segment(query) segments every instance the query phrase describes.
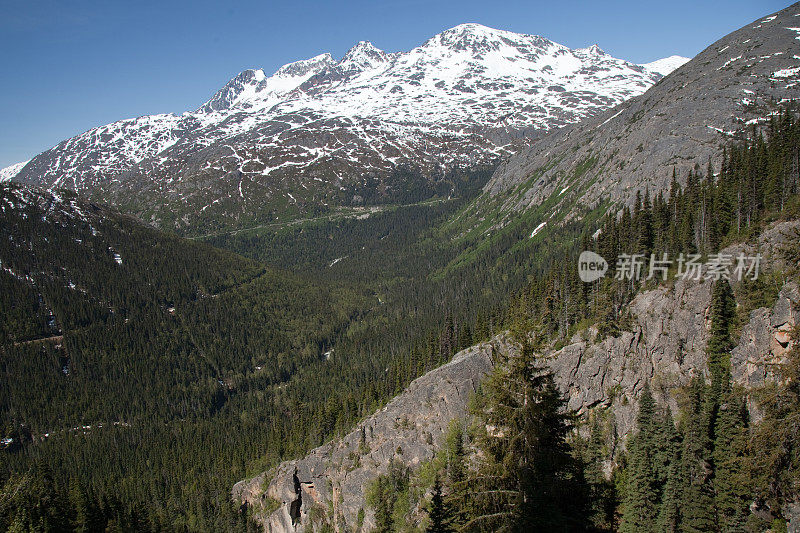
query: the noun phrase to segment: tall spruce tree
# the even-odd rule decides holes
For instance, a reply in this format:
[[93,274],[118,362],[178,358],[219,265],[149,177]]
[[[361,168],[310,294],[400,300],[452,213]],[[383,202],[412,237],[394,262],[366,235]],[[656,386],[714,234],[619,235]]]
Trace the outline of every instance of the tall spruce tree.
[[711,332],[706,348],[707,362],[711,378],[712,389],[710,398],[712,402],[718,403],[729,387],[730,375],[730,351],[733,346],[731,338],[731,328],[736,305],[732,289],[728,281],[723,278],[714,283],[712,294],[712,300],[710,312],[711,324]]
[[678,533],[681,529],[681,519],[682,515],[681,508],[683,496],[683,491],[686,484],[686,474],[684,470],[684,464],[682,460],[680,445],[676,445],[667,472],[667,480],[663,491],[656,524],[656,528],[659,532],[668,533]]
[[717,525],[712,478],[711,444],[706,411],[708,391],[706,386],[701,378],[694,378],[689,389],[689,403],[685,417],[684,437],[681,458],[685,484],[680,492],[681,496],[681,530],[693,533],[700,533],[716,530]]
[[500,358],[496,368],[484,384],[482,399],[476,413],[484,430],[477,442],[480,449],[478,468],[468,477],[471,519],[461,529],[468,531],[583,531],[587,528],[586,507],[586,491],[579,466],[570,453],[566,438],[570,427],[568,415],[564,413],[564,401],[555,385],[551,374],[536,366],[529,343],[524,339],[521,353]]
[[447,505],[443,497],[441,481],[437,473],[432,490],[432,494],[428,513],[430,522],[426,530],[427,533],[450,533],[452,530],[450,526],[450,513]]
[[672,418],[668,411],[659,409],[652,395],[649,385],[645,385],[641,395],[636,424],[636,434],[631,438],[628,449],[629,462],[623,509],[623,517],[620,530],[624,532],[659,531],[658,522],[663,495],[678,445],[676,432]]
[[746,405],[741,396],[734,392],[728,392],[720,407],[716,422],[713,457],[714,461],[714,486],[720,526],[721,531],[745,531],[749,512],[749,506],[753,499],[752,473],[749,446],[748,417]]

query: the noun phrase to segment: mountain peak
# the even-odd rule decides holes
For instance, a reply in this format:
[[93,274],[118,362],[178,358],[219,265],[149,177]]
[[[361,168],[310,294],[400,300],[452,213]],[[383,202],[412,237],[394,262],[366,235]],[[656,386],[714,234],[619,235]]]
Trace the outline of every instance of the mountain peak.
[[4,168],[0,169],[0,183],[7,181],[10,181],[13,177],[17,175],[22,168],[29,162],[29,160],[14,164]]
[[439,33],[424,43],[422,48],[440,48],[456,52],[468,51],[479,56],[489,52],[498,51],[505,47],[524,48],[529,50],[536,49],[542,50],[547,49],[556,44],[548,39],[537,35],[521,34],[489,27],[476,23],[464,23]]
[[226,110],[242,105],[246,107],[251,106],[257,101],[267,105],[276,102],[275,97],[290,92],[311,76],[336,63],[328,52],[311,58],[290,63],[279,68],[272,77],[267,77],[262,69],[248,69],[243,71],[231,80],[197,111],[207,113]]
[[452,32],[463,33],[495,33],[503,30],[497,30],[478,23],[463,23],[446,30],[442,33]]
[[245,93],[253,93],[257,91],[259,86],[266,78],[264,71],[261,69],[246,69],[229,81],[225,86],[212,96],[212,98],[197,111],[209,113],[215,111],[220,111],[228,108]]
[[388,56],[385,52],[377,48],[370,41],[360,41],[350,49],[345,55],[338,66],[344,71],[357,70],[367,70],[375,67],[383,63],[387,60]]
[[584,50],[588,53],[594,55],[601,56],[608,55],[605,51],[601,49],[597,43],[596,43],[585,49]]
[[[83,189],[106,182],[112,174],[132,170],[147,179],[162,180],[171,189],[175,175],[199,183],[191,201],[197,203],[197,219],[211,216],[213,195],[222,194],[242,200],[235,209],[248,203],[247,182],[274,194],[259,216],[282,202],[279,193],[298,177],[320,177],[319,187],[349,187],[366,167],[380,174],[412,161],[428,175],[451,165],[476,166],[490,163],[516,149],[516,142],[528,144],[527,131],[542,132],[584,119],[645,91],[660,76],[613,57],[579,53],[542,37],[493,29],[474,22],[454,27],[405,52],[386,53],[365,40],[357,43],[338,61],[326,53],[284,65],[272,73],[253,68],[237,75],[197,112],[178,116],[144,117],[99,127],[39,156],[14,177],[18,180],[47,180],[58,185],[70,179]],[[220,176],[220,189],[207,189],[207,176]],[[155,199],[162,205],[172,204],[172,197]],[[330,176],[342,176],[338,186]]]
[[467,50],[480,51],[496,48],[497,44],[506,33],[515,38],[516,34],[491,28],[475,23],[465,23],[446,30],[438,34],[429,40],[425,45],[435,45],[454,50]]
[[275,76],[293,77],[304,76],[310,73],[316,73],[327,67],[333,66],[335,63],[330,53],[323,53],[308,59],[296,61],[282,66],[275,72]]

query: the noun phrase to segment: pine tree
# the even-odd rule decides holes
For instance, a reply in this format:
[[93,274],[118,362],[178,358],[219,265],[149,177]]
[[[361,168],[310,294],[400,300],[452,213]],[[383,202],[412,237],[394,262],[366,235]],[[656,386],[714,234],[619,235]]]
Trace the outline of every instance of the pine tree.
[[453,530],[449,526],[451,517],[448,509],[442,494],[442,485],[438,473],[435,478],[428,514],[430,522],[426,530],[427,533],[448,533]]
[[94,501],[89,496],[86,491],[77,478],[74,477],[70,479],[69,494],[69,502],[72,509],[73,517],[72,524],[73,530],[77,532],[94,531],[99,527],[99,512]]
[[720,408],[716,423],[713,455],[715,472],[714,481],[720,528],[724,531],[744,531],[749,513],[749,506],[752,500],[752,480],[748,448],[749,438],[747,427],[747,410],[744,402],[740,396],[732,392],[727,394]]
[[374,491],[368,497],[368,503],[374,507],[376,524],[375,531],[381,533],[391,533],[393,529],[392,510],[393,512],[393,501],[390,494],[391,490],[389,483],[384,476],[379,476],[372,488]]
[[444,505],[448,512],[446,525],[453,530],[457,530],[469,520],[467,506],[470,487],[466,481],[466,452],[464,446],[464,430],[462,422],[454,419],[449,425],[445,440],[445,444],[443,452],[444,458],[444,469],[446,476],[446,485],[447,490],[444,496]]
[[462,529],[484,531],[583,530],[586,526],[586,492],[577,463],[570,453],[566,439],[569,428],[568,416],[563,413],[564,402],[550,374],[535,365],[532,351],[527,340],[522,340],[523,348],[520,354],[503,357],[483,386],[483,396],[476,412],[486,431],[478,441],[481,460],[476,471],[468,477],[470,518]]
[[727,391],[730,378],[730,351],[733,346],[730,334],[732,322],[735,315],[735,301],[731,287],[727,280],[721,279],[715,282],[712,294],[711,313],[711,328],[710,337],[707,343],[706,350],[708,365],[712,380],[712,394],[710,399],[715,402],[719,402],[721,395]]
[[638,235],[636,246],[636,252],[642,254],[648,258],[653,250],[653,210],[648,189],[645,194],[642,204],[641,210],[637,221],[635,221],[637,229]]
[[685,415],[684,439],[682,449],[682,471],[685,476],[685,484],[681,491],[681,527],[683,531],[698,533],[716,530],[716,515],[714,501],[714,492],[711,479],[712,475],[711,446],[706,410],[708,393],[705,385],[700,378],[695,378],[690,386],[688,411]]
[[648,385],[645,385],[640,400],[636,424],[638,433],[631,438],[628,449],[628,473],[623,506],[623,517],[620,529],[622,533],[649,532],[655,532],[658,503],[656,476],[653,470],[653,439],[655,435],[656,419],[656,406]]
[[603,431],[599,421],[600,415],[594,412],[591,418],[590,433],[583,455],[584,471],[585,480],[589,488],[590,520],[595,530],[602,531],[611,531],[614,526],[614,514],[618,503],[614,486],[605,476],[603,470],[603,462],[605,458]]
[[684,470],[684,464],[682,460],[680,446],[676,446],[667,471],[667,480],[663,492],[656,522],[656,527],[657,531],[667,533],[677,533],[682,530],[680,529],[682,513],[681,508],[683,497],[683,491],[686,485],[686,474]]

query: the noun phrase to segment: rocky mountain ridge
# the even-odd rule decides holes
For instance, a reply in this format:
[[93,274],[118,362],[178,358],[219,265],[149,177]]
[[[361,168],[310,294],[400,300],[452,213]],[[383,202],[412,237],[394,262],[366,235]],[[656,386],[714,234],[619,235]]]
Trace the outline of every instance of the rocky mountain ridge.
[[[63,187],[112,202],[158,225],[191,226],[196,218],[237,223],[256,212],[262,220],[285,211],[301,212],[330,205],[358,201],[349,189],[409,166],[428,177],[455,167],[472,167],[497,160],[544,132],[586,119],[648,89],[662,74],[610,56],[596,46],[573,50],[539,36],[518,34],[466,23],[441,33],[408,52],[386,53],[366,42],[357,43],[339,62],[327,54],[284,65],[272,77],[257,69],[243,71],[193,113],[144,116],[95,128],[41,153],[20,168],[5,171],[6,179],[49,188]],[[673,61],[656,67],[663,73],[677,63]]]
[[755,21],[717,41],[641,95],[597,116],[547,135],[503,162],[484,189],[484,201],[475,211],[485,213],[487,203],[493,203],[507,217],[552,199],[551,213],[562,211],[576,212],[575,206],[594,207],[602,202],[621,203],[632,201],[637,190],[653,194],[668,189],[674,167],[681,181],[696,164],[705,169],[709,161],[718,163],[724,145],[732,139],[746,134],[753,125],[765,125],[781,104],[797,99],[800,76],[800,4],[796,3],[783,10]]

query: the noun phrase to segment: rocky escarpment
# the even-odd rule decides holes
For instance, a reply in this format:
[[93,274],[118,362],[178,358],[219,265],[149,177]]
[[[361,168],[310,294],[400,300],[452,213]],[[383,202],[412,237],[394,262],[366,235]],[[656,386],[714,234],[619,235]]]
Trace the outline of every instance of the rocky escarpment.
[[[295,526],[313,527],[313,508],[321,509],[340,532],[353,527],[364,504],[364,489],[395,459],[413,467],[432,457],[450,419],[466,415],[468,397],[491,367],[491,350],[517,350],[517,346],[504,335],[459,353],[452,362],[414,381],[407,390],[345,437],[322,446],[300,460],[284,462],[270,472],[235,485],[233,497],[254,507],[267,532],[294,531]],[[613,430],[609,439],[610,450],[624,445],[625,437],[633,426],[638,400],[645,383],[650,383],[657,399],[677,410],[678,392],[697,375],[708,375],[705,349],[710,326],[711,281],[678,280],[638,294],[630,304],[633,325],[617,337],[598,339],[595,327],[576,334],[565,346],[544,352],[541,357],[554,372],[556,381],[568,400],[568,407],[583,415],[600,408],[608,414]],[[752,310],[731,356],[732,374],[735,382],[750,389],[774,378],[775,365],[792,345],[788,333],[797,323],[800,290],[795,282],[780,283],[772,305]],[[763,267],[784,269],[783,248],[800,237],[800,221],[773,224],[756,242],[729,247],[724,253],[762,254]],[[373,523],[372,511],[365,508],[364,525],[367,530]],[[273,511],[267,516],[258,513],[265,508]]]
[[280,505],[273,513],[259,518],[268,532],[294,531],[295,524],[306,526],[313,522],[315,510],[320,510],[338,527],[345,524],[352,528],[361,509],[366,510],[364,524],[368,528],[373,525],[373,513],[365,508],[364,488],[378,475],[385,472],[393,458],[413,467],[432,458],[450,421],[466,413],[468,399],[492,367],[491,344],[484,343],[460,352],[450,362],[413,381],[406,390],[344,437],[313,450],[305,458],[282,463],[274,470],[238,484],[233,489],[233,497],[254,507],[256,513],[277,501]]
[[[596,117],[556,131],[517,153],[500,166],[485,188],[484,202],[496,202],[509,217],[518,211],[552,200],[551,212],[575,212],[574,204],[592,207],[600,201],[621,202],[632,201],[636,191],[648,188],[652,195],[669,187],[673,168],[677,169],[679,181],[696,165],[705,168],[709,160],[718,161],[724,145],[754,124],[765,124],[779,103],[797,98],[800,78],[800,47],[797,40],[800,23],[800,4],[795,4],[779,12],[755,21],[717,41],[645,92]],[[482,204],[476,209],[477,217],[484,216],[486,207]]]

